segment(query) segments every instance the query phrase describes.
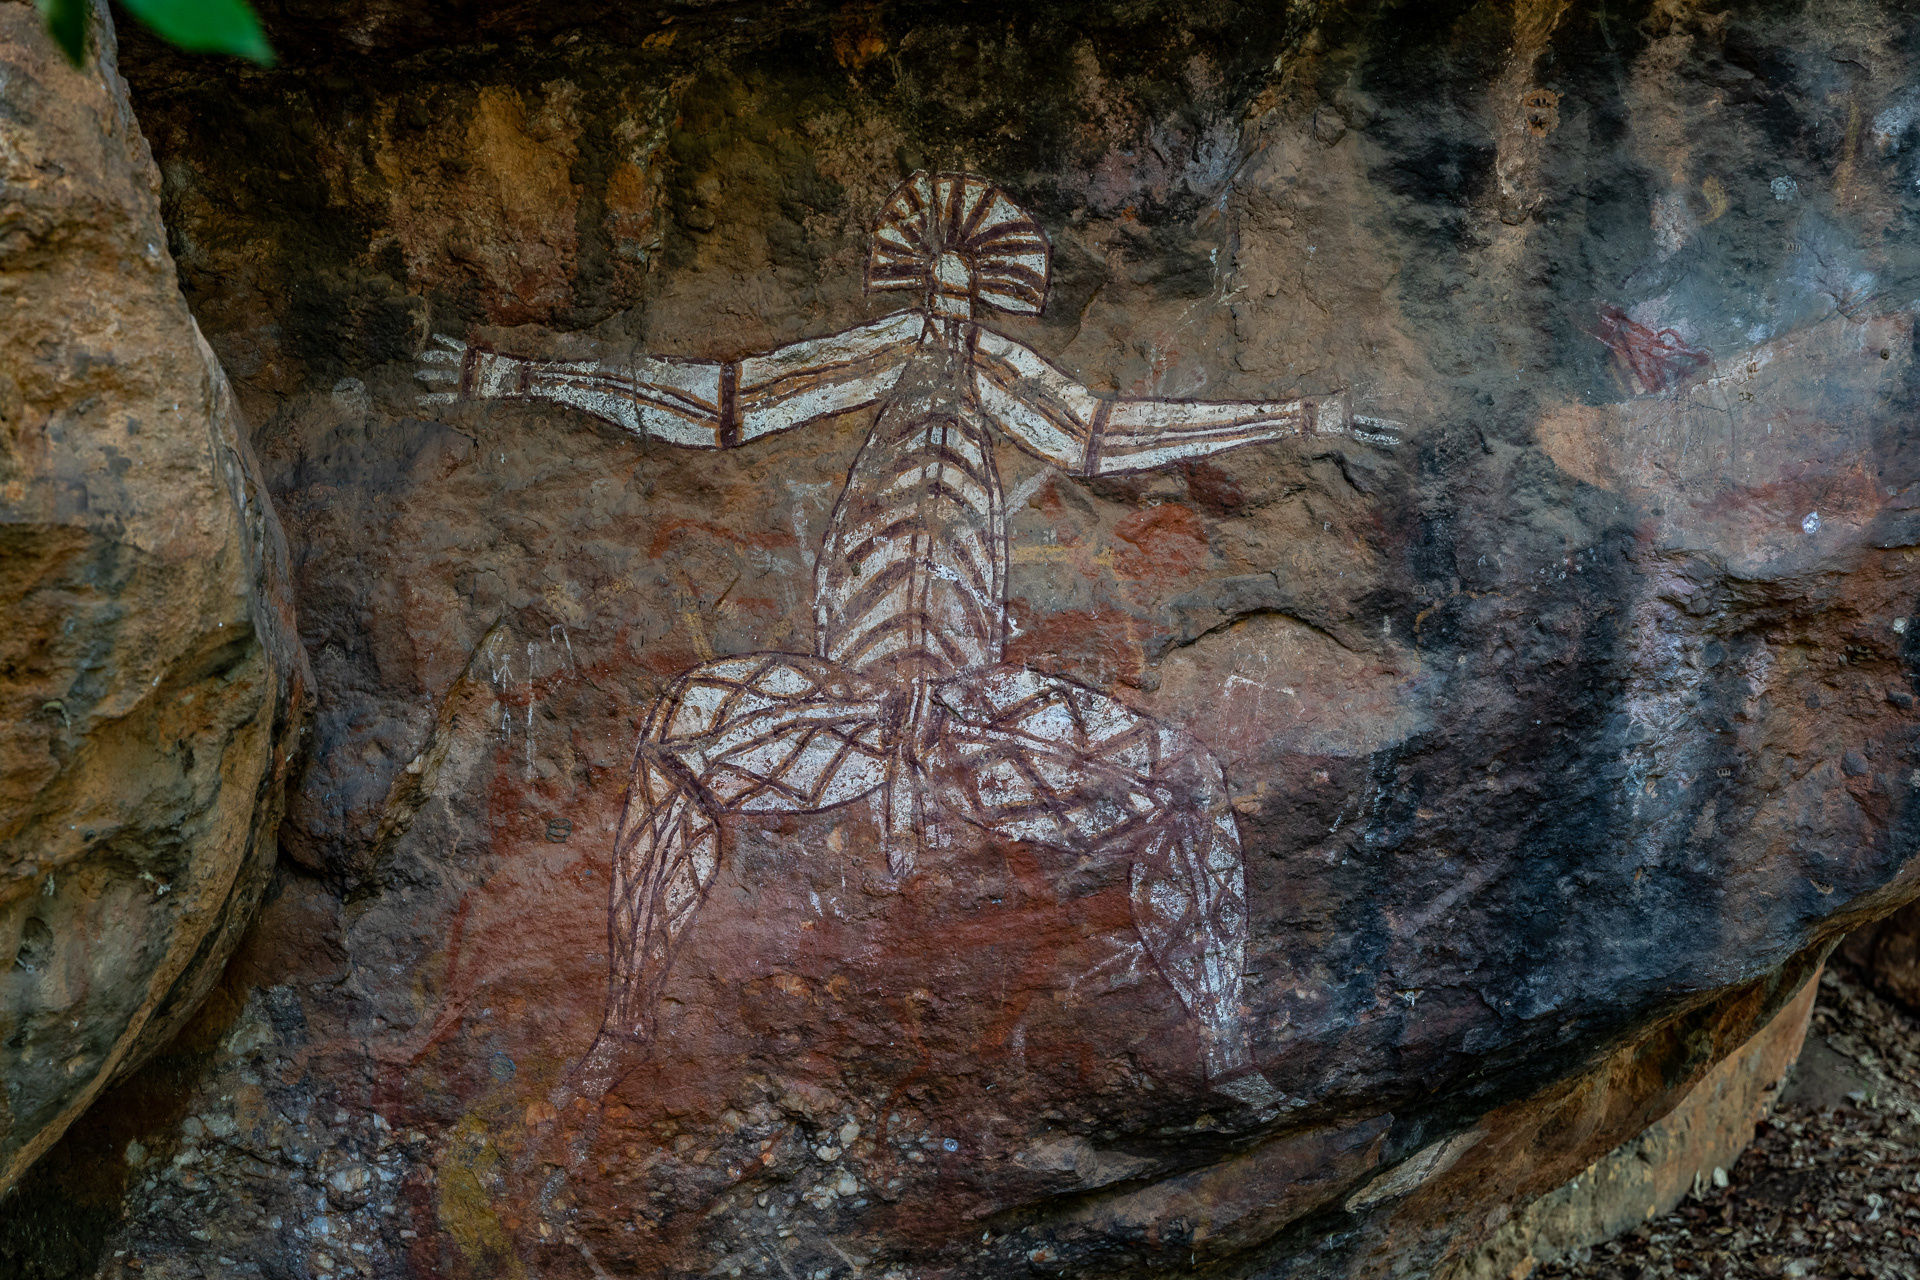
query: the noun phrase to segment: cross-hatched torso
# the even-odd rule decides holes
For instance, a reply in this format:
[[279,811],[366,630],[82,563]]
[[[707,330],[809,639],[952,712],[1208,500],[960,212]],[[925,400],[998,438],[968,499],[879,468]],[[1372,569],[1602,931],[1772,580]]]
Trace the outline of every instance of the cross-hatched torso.
[[972,395],[969,361],[958,345],[935,341],[916,352],[883,403],[836,507],[816,569],[816,651],[876,679],[904,684],[1001,661],[1005,639],[1006,527],[1002,496],[988,431]]

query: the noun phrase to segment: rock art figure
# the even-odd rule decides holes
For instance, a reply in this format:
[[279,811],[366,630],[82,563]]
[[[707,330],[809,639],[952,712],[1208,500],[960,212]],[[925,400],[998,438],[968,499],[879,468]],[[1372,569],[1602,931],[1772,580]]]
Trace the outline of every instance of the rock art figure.
[[1635,321],[1620,307],[1605,305],[1600,308],[1599,323],[1595,336],[1609,347],[1631,374],[1638,389],[1645,393],[1659,393],[1683,382],[1712,363],[1712,352],[1689,345],[1675,329],[1666,328],[1656,331]]
[[576,1075],[582,1089],[605,1091],[620,1040],[649,1040],[666,975],[716,874],[726,822],[733,815],[817,812],[862,801],[873,806],[892,875],[904,877],[960,823],[1055,849],[1130,860],[1132,918],[1148,955],[1200,1027],[1205,1069],[1215,1088],[1252,1102],[1272,1092],[1254,1069],[1241,1008],[1247,925],[1241,841],[1218,762],[1191,736],[1080,683],[1005,661],[1008,536],[993,430],[1070,475],[1129,474],[1284,436],[1339,435],[1382,447],[1397,442],[1391,423],[1349,416],[1342,396],[1282,402],[1200,402],[1096,395],[1029,349],[979,323],[981,308],[1037,316],[1048,297],[1050,250],[1043,228],[996,187],[973,174],[916,172],[890,195],[874,231],[866,287],[916,293],[921,305],[843,332],[729,362],[641,357],[631,365],[518,359],[442,337],[419,376],[445,387],[422,400],[533,399],[572,406],[634,433],[693,448],[727,449],[866,406],[880,407],[841,493],[816,563],[814,652],[758,652],[708,661],[683,674],[645,720],[612,859],[610,998],[601,1035]]

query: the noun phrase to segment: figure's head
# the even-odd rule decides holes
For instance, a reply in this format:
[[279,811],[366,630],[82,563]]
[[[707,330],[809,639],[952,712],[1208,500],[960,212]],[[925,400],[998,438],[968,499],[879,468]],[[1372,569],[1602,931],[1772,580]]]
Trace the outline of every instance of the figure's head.
[[924,295],[928,309],[938,315],[961,319],[974,318],[979,305],[1014,314],[1039,315],[1045,305],[1049,280],[1050,248],[1043,227],[995,186],[974,175],[958,173],[929,174],[923,171],[912,174],[891,193],[875,226],[866,276],[868,290],[915,290]]

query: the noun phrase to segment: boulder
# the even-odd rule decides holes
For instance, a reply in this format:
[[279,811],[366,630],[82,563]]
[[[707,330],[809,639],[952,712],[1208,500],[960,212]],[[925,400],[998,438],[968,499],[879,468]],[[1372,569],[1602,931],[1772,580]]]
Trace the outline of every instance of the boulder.
[[[0,1232],[0,1255],[99,1274],[192,1275],[211,1258],[285,1275],[981,1277],[1155,1273],[1357,1277],[1471,1268],[1513,1217],[1666,1114],[1789,1003],[1838,937],[1914,895],[1920,454],[1912,446],[1916,67],[1891,3],[1814,18],[1742,4],[1713,14],[1665,1],[1636,7],[1047,6],[600,8],[286,6],[279,70],[197,62],[142,44],[128,60],[186,293],[244,408],[294,553],[293,585],[319,696],[313,761],[289,802],[285,860],[253,937],[196,1023],[41,1166]],[[35,1237],[57,1206],[81,1206],[98,1228]]]
[[1508,1217],[1478,1250],[1449,1269],[1449,1280],[1496,1280],[1549,1263],[1591,1259],[1592,1247],[1665,1215],[1688,1197],[1729,1184],[1729,1172],[1754,1140],[1756,1129],[1781,1103],[1800,1091],[1800,1063],[1821,979],[1816,972],[1758,1034],[1720,1061],[1664,1116],[1549,1194],[1538,1197]]
[[9,623],[0,639],[0,1127],[0,1191],[10,1186],[112,1080],[133,1070],[193,1014],[246,927],[274,862],[285,780],[298,755],[306,668],[294,631],[285,545],[226,379],[181,296],[159,209],[159,176],[131,110],[102,9],[95,56],[77,71],[55,50],[31,4],[0,3],[0,402],[0,597]]

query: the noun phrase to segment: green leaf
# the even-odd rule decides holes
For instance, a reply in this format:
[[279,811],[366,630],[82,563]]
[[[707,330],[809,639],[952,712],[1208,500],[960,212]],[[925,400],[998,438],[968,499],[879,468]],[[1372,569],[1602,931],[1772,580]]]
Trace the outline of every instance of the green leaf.
[[[187,51],[227,53],[246,58],[262,65],[272,65],[275,57],[253,9],[243,0],[120,0],[127,9],[166,40]],[[78,0],[49,0],[53,4],[74,3]]]
[[72,65],[78,68],[85,62],[91,7],[87,0],[36,0],[36,4],[46,24],[49,34],[64,52]]

